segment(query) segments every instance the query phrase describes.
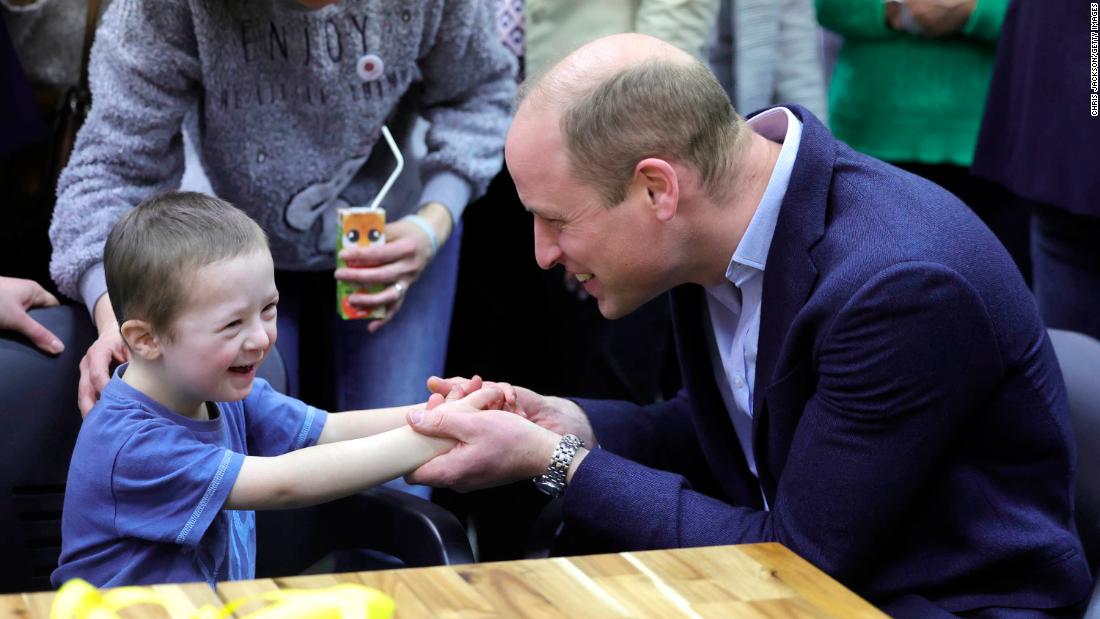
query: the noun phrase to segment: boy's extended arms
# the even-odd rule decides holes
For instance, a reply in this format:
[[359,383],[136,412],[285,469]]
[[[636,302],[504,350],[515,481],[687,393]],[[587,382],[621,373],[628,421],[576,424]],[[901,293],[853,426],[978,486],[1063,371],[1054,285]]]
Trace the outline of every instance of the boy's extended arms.
[[[369,436],[313,446],[272,457],[246,456],[223,509],[283,509],[307,506],[340,498],[364,490],[412,470],[454,446],[454,441],[423,436],[404,426]],[[486,387],[459,400],[439,405],[453,410],[471,412],[503,404],[503,396],[499,390]],[[397,411],[406,411],[416,407],[410,406],[363,413],[389,417]],[[345,414],[329,415],[322,438],[330,423]]]

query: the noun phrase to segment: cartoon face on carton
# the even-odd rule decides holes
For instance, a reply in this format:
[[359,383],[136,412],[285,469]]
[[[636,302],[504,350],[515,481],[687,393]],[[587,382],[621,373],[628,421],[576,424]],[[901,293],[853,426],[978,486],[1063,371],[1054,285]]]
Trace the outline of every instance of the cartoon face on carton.
[[[385,210],[377,208],[360,208],[338,209],[338,219],[340,224],[337,254],[344,248],[355,245],[364,246],[385,242]],[[385,307],[380,306],[368,311],[350,305],[350,295],[360,292],[376,293],[384,289],[384,285],[378,284],[359,286],[343,281],[337,281],[337,311],[343,319],[376,319],[385,318]],[[337,258],[337,268],[346,267],[345,262]]]

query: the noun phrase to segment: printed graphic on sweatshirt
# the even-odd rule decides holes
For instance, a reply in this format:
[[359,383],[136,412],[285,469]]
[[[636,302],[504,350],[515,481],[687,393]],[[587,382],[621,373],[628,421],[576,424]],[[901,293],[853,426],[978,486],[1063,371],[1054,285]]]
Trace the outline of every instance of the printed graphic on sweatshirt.
[[[331,178],[309,185],[292,196],[285,211],[285,222],[290,228],[300,231],[308,231],[318,219],[324,217],[326,220],[322,230],[335,230],[335,217],[336,209],[351,206],[340,194],[348,185],[366,161],[369,154],[365,154],[346,161],[335,170]],[[332,245],[322,249],[333,249],[335,245],[335,236],[322,234],[320,241]]]
[[319,108],[348,103],[378,104],[398,98],[419,75],[415,62],[422,18],[416,7],[404,7],[402,2],[374,11],[349,9],[336,14],[316,12],[284,12],[265,17],[240,17],[232,20],[235,30],[220,53],[232,54],[243,71],[224,83],[208,85],[206,104],[217,110],[234,112],[271,105],[315,106]]

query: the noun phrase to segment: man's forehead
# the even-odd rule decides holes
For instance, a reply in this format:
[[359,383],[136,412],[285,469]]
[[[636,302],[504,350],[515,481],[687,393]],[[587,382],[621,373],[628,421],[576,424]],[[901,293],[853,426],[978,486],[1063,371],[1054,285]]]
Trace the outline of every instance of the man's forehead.
[[526,101],[517,111],[506,138],[505,155],[510,161],[514,158],[524,159],[541,152],[560,150],[562,145],[557,113],[541,106],[535,106]]
[[518,114],[509,133],[505,149],[505,156],[509,170],[524,205],[537,214],[543,215],[548,206],[542,202],[550,197],[542,195],[567,180],[569,175],[567,159],[555,118],[542,114]]

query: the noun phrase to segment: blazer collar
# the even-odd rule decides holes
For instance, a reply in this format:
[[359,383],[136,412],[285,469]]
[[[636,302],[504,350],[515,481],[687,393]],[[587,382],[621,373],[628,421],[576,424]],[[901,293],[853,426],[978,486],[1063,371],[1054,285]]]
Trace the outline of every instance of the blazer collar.
[[806,109],[796,105],[788,105],[789,109],[803,122],[802,138],[786,194],[781,207],[769,253],[764,277],[759,338],[753,399],[754,423],[754,437],[758,436],[758,427],[765,412],[764,395],[767,387],[777,380],[776,371],[780,366],[779,351],[796,314],[806,302],[816,280],[817,270],[810,256],[811,247],[824,235],[826,209],[836,155],[835,140],[823,124]]
[[[754,397],[754,448],[761,482],[765,482],[767,468],[760,466],[766,441],[759,440],[760,419],[766,415],[763,396],[767,387],[774,382],[779,350],[796,313],[804,305],[818,274],[808,252],[823,234],[827,200],[835,156],[835,142],[828,130],[803,107],[787,106],[803,123],[802,138],[788,187],[779,214],[765,270]],[[701,446],[723,489],[736,503],[749,507],[762,508],[759,486],[751,474],[713,377],[705,329],[710,329],[703,287],[686,284],[671,291],[671,304],[683,379],[696,411],[693,421]]]

